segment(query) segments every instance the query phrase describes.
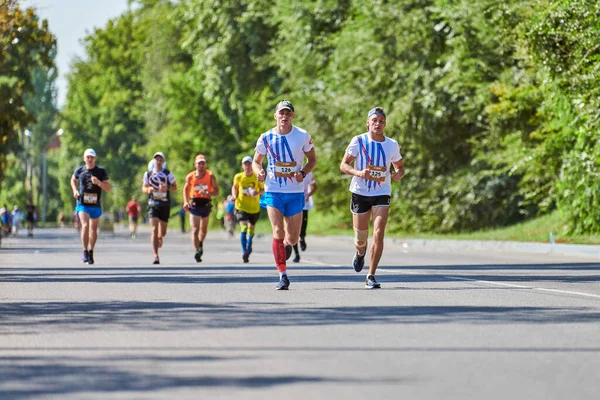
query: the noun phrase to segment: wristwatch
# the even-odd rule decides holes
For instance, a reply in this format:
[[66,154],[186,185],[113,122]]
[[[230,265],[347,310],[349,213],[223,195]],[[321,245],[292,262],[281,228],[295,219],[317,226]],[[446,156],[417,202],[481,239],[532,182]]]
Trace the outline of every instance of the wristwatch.
[[302,170],[299,171],[303,177],[304,179],[306,177],[306,173]]

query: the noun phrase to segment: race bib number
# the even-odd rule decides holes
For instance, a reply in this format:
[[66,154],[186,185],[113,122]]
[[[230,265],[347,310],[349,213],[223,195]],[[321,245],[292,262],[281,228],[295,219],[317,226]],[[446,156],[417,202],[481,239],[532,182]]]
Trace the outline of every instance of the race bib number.
[[153,192],[153,199],[161,201],[166,200],[167,196],[167,192]]
[[253,187],[249,187],[244,189],[242,191],[243,195],[254,196],[256,192],[255,191]]
[[276,177],[285,178],[292,178],[296,172],[296,166],[297,166],[296,162],[276,162],[275,167],[275,175]]
[[98,200],[98,195],[95,193],[84,193],[83,196],[83,203],[86,204],[97,204]]
[[195,192],[198,193],[203,193],[207,191],[208,191],[208,185],[202,184],[200,185],[196,185],[194,188]]
[[379,182],[384,182],[386,178],[387,174],[387,170],[386,167],[382,166],[374,166],[369,164],[367,167],[369,177],[368,179]]

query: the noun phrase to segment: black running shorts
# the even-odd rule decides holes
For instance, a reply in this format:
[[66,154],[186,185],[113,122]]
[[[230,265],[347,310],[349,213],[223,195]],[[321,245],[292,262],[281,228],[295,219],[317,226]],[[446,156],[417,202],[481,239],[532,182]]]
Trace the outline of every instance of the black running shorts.
[[237,210],[235,210],[236,221],[247,221],[250,225],[255,225],[259,218],[260,214],[260,212],[256,213],[247,213],[243,211]]
[[370,211],[372,207],[384,206],[389,207],[391,198],[391,195],[370,196],[364,196],[353,193],[352,194],[350,209],[353,214],[362,214],[366,213]]
[[164,222],[168,222],[169,220],[170,215],[170,210],[169,206],[149,206],[148,209],[148,217],[151,218],[157,218]]

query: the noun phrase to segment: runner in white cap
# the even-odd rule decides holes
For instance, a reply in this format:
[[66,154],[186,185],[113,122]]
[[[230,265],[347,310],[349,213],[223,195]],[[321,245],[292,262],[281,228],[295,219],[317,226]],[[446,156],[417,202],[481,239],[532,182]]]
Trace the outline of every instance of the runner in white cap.
[[249,257],[252,252],[252,243],[256,224],[260,215],[260,198],[264,191],[264,182],[259,182],[256,175],[252,170],[252,157],[246,155],[242,160],[243,171],[234,176],[231,194],[234,200],[236,219],[239,223],[240,227],[240,241],[242,249],[242,258],[244,263],[249,262]]
[[102,214],[101,199],[101,195],[103,190],[107,192],[111,190],[111,186],[107,172],[103,167],[96,166],[96,153],[92,148],[85,150],[83,158],[86,164],[77,168],[71,178],[70,183],[73,191],[73,195],[77,200],[76,211],[81,223],[81,240],[83,248],[83,263],[94,264],[94,249],[98,236],[97,232],[99,219]]

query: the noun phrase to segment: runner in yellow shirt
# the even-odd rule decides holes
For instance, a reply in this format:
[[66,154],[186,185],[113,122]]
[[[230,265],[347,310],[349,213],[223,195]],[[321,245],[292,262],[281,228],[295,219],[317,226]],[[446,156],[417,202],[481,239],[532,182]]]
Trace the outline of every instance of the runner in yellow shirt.
[[246,155],[242,160],[243,171],[235,175],[232,187],[232,195],[235,200],[235,212],[236,218],[239,222],[241,231],[240,235],[240,239],[243,255],[243,263],[249,262],[249,257],[252,251],[252,241],[255,229],[255,225],[259,218],[260,214],[260,197],[264,192],[264,183],[258,181],[257,177],[252,170],[252,157]]

